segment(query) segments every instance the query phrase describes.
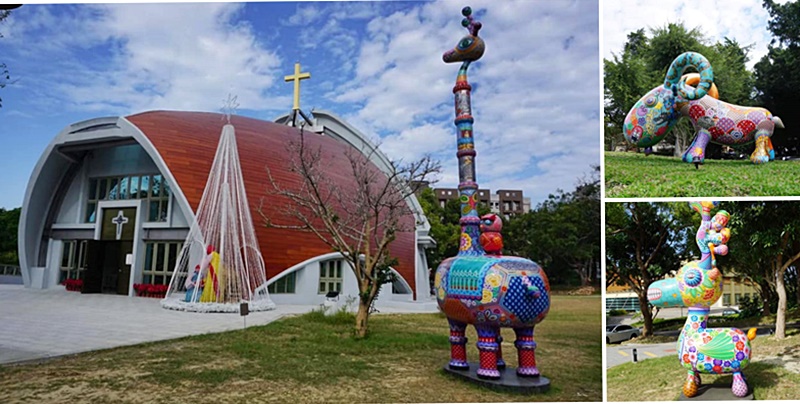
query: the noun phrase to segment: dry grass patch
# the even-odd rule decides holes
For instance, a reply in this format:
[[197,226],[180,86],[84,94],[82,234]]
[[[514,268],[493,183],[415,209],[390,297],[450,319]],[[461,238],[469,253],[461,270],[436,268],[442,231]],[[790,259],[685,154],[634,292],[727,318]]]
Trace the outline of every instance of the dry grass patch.
[[[0,402],[36,401],[41,402],[179,402],[324,401],[331,402],[596,401],[602,400],[601,317],[599,296],[554,296],[549,317],[536,328],[538,366],[552,382],[551,390],[545,394],[529,396],[498,392],[474,386],[445,374],[441,369],[449,360],[449,333],[446,318],[440,314],[375,315],[370,319],[371,334],[361,341],[352,337],[353,315],[326,317],[316,313],[281,320],[265,326],[86,353],[52,360],[45,363],[0,367]],[[504,329],[503,349],[509,365],[516,366],[513,331]],[[475,330],[469,329],[469,360],[477,360]]]

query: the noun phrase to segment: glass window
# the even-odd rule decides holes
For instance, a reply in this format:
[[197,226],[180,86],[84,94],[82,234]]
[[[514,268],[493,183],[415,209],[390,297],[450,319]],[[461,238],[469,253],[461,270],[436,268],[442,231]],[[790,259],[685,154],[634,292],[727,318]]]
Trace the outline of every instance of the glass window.
[[170,241],[166,242],[145,242],[145,259],[143,273],[143,283],[150,284],[169,284],[174,268],[183,245],[181,241]]
[[85,221],[89,223],[94,223],[96,219],[96,203],[94,202],[88,202],[87,207]]
[[114,200],[118,199],[119,192],[118,189],[118,182],[119,182],[118,178],[112,178],[109,182],[109,187],[110,189],[108,193],[108,199],[110,200]]
[[148,191],[149,193],[149,182],[150,176],[146,175],[141,177],[140,190],[141,194],[141,198],[148,198],[149,196]]
[[65,241],[63,244],[63,248],[61,266],[63,268],[67,268],[71,266],[72,253],[72,249],[75,241]]
[[164,200],[162,200],[159,205],[159,210],[158,219],[157,221],[161,222],[165,222],[167,221],[168,211],[168,201]]
[[137,176],[97,178],[90,179],[89,188],[87,192],[86,212],[84,217],[85,221],[91,223],[95,222],[99,201],[109,200],[147,199],[146,207],[149,211],[144,215],[147,222],[167,222],[168,216],[170,199],[170,191],[168,185],[161,175],[147,175]]
[[119,187],[120,191],[119,192],[119,197],[118,199],[124,200],[129,199],[129,189],[130,179],[129,177],[125,177],[120,180]]
[[152,198],[159,198],[161,193],[160,191],[161,187],[161,175],[154,175],[152,178],[151,191],[152,189]]
[[59,282],[62,282],[68,279],[81,279],[86,266],[85,259],[85,253],[87,242],[86,240],[63,240],[63,246],[59,278]]
[[97,199],[97,180],[95,179],[90,179],[89,182],[89,191],[88,196],[89,194],[89,199]]
[[320,294],[324,294],[333,291],[342,291],[342,276],[341,269],[343,260],[338,260],[331,260],[320,262],[320,281],[319,279],[320,286],[318,292]]
[[158,243],[157,246],[157,258],[155,264],[155,271],[158,272],[163,272],[164,270],[165,248],[166,247],[164,243]]
[[104,178],[99,180],[99,192],[98,199],[103,200],[105,200],[107,196],[108,179]]
[[292,272],[269,285],[268,290],[269,294],[278,294],[295,293],[295,283],[296,273]]
[[133,199],[137,199],[140,197],[139,194],[139,178],[138,176],[136,177],[130,177],[129,182],[130,180],[130,198]]

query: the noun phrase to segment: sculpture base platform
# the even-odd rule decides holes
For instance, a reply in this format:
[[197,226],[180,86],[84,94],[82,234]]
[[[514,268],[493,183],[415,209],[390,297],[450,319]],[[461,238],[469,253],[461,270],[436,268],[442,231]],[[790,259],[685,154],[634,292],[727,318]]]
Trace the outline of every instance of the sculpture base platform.
[[701,385],[698,390],[698,394],[692,398],[686,397],[682,392],[677,401],[727,401],[750,400],[755,400],[751,389],[745,397],[738,397],[734,395],[731,390],[731,386],[728,382],[727,384],[719,384]]
[[544,393],[550,388],[550,380],[544,376],[532,377],[519,377],[516,373],[516,369],[511,367],[500,370],[500,379],[482,379],[477,376],[478,362],[469,362],[470,367],[466,370],[461,370],[451,369],[448,364],[443,367],[446,373],[451,374],[475,384],[495,390],[513,392],[527,394]]

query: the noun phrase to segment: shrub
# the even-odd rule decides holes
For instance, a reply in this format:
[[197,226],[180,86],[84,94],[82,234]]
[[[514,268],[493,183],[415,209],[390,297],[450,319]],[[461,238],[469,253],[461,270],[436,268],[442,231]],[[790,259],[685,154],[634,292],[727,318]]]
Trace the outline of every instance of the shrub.
[[748,296],[743,296],[739,301],[739,308],[740,312],[737,318],[746,318],[758,316],[762,313],[762,304],[759,298],[752,298]]

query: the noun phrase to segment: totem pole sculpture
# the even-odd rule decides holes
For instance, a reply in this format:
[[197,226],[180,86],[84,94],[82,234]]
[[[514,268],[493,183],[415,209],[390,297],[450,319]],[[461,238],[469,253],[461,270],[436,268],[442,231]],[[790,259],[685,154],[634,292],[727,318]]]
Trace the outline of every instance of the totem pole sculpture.
[[[470,33],[460,40],[457,46],[443,55],[445,63],[462,62],[454,88],[459,168],[459,196],[461,204],[461,232],[459,254],[440,263],[436,273],[434,285],[439,306],[446,315],[450,326],[451,357],[449,369],[466,370],[470,367],[466,357],[466,344],[465,329],[468,324],[473,324],[478,334],[477,348],[480,352],[480,362],[476,375],[483,379],[499,379],[505,366],[500,347],[500,327],[511,327],[515,330],[519,364],[515,374],[525,377],[536,377],[540,375],[535,359],[534,326],[545,317],[549,309],[549,282],[543,270],[535,263],[527,259],[501,255],[502,239],[499,232],[502,225],[499,217],[492,215],[480,219],[477,214],[475,161],[470,94],[471,88],[467,79],[467,70],[471,63],[480,59],[484,52],[485,44],[478,34],[482,24],[472,18],[470,7],[461,10],[464,17],[462,24]],[[481,245],[481,241],[491,249],[489,256]],[[480,235],[481,227],[488,231]]]
[[[670,66],[663,84],[650,91],[636,103],[626,117],[623,125],[624,135],[627,141],[639,147],[644,147],[646,155],[652,152],[652,146],[663,140],[681,117],[689,117],[696,133],[694,140],[683,155],[683,162],[694,163],[696,167],[704,163],[706,146],[710,142],[731,146],[744,145],[755,141],[756,147],[750,158],[754,164],[765,163],[776,158],[770,138],[776,126],[780,129],[784,127],[782,121],[763,108],[739,106],[727,103],[718,99],[718,93],[713,83],[713,70],[707,59],[699,53],[687,52],[677,57]],[[689,67],[695,67],[700,74],[681,75]]]
[[689,307],[687,319],[679,338],[677,346],[679,361],[688,371],[687,379],[683,387],[683,393],[687,398],[697,395],[701,382],[699,374],[733,374],[732,393],[738,397],[747,396],[748,388],[742,370],[749,364],[751,355],[750,340],[755,338],[756,328],[750,329],[747,334],[737,328],[706,328],[710,307],[722,296],[722,275],[716,265],[716,255],[726,255],[728,251],[727,242],[731,236],[727,225],[730,215],[725,211],[720,209],[712,219],[710,210],[717,205],[712,202],[693,202],[689,205],[702,215],[702,222],[696,236],[696,242],[702,253],[700,260],[688,263],[679,270],[675,278],[662,280],[652,283],[648,290],[648,298],[651,304],[660,307]]

